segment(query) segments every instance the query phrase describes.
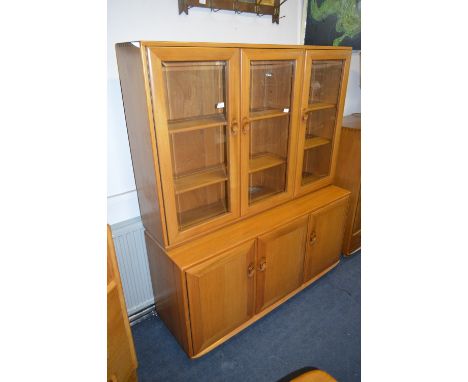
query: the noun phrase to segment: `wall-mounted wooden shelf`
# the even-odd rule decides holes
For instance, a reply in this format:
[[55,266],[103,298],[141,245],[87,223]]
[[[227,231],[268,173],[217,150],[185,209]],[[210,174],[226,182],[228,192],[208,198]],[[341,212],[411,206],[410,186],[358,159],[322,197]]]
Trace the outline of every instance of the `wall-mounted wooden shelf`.
[[228,10],[233,11],[237,14],[245,13],[254,13],[259,16],[270,15],[272,16],[272,23],[276,23],[279,24],[280,14],[280,6],[288,0],[207,0],[203,3],[199,0],[179,0],[179,14],[184,13],[188,14],[189,9],[196,7],[211,9],[214,13],[220,10]]

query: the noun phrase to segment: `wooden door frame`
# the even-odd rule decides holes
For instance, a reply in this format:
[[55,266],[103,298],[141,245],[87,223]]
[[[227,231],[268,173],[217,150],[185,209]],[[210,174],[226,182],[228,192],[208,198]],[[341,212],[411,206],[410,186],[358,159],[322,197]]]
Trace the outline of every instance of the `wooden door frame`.
[[[296,167],[295,188],[294,197],[300,196],[328,185],[332,183],[334,179],[340,139],[344,106],[346,95],[351,55],[351,51],[321,51],[306,49],[306,56],[304,62],[304,69],[301,105],[301,110],[298,125],[298,131]],[[343,60],[343,72],[340,85],[340,91],[336,110],[337,114],[335,121],[334,137],[332,143],[332,150],[330,162],[330,171],[328,176],[306,185],[302,185],[302,173],[304,153],[305,133],[307,126],[307,121],[304,121],[303,115],[309,107],[308,103],[312,65],[312,60]]]
[[240,157],[241,161],[241,180],[240,185],[241,215],[246,216],[254,214],[273,207],[292,198],[294,194],[295,165],[297,144],[297,130],[298,118],[300,114],[300,108],[304,55],[304,49],[241,49],[241,87],[240,91],[241,97],[240,118],[241,124],[245,120],[251,121],[250,116],[250,61],[261,60],[295,60],[295,66],[289,127],[290,125],[288,148],[288,158],[286,186],[286,191],[277,195],[272,196],[249,206],[249,196],[248,192],[249,184],[249,150],[250,135],[241,133],[241,137],[240,141],[241,151]]
[[[164,197],[165,217],[170,245],[176,244],[195,236],[224,225],[240,216],[239,189],[239,134],[234,134],[231,129],[232,124],[239,121],[239,48],[186,47],[146,47],[146,64],[148,68],[152,102],[154,119],[156,142],[159,160],[159,166],[161,177],[161,186]],[[226,128],[227,146],[229,162],[229,187],[228,191],[230,204],[230,211],[224,214],[183,230],[179,230],[172,168],[171,163],[172,159],[170,149],[169,133],[167,124],[166,99],[161,65],[162,61],[224,61],[228,62],[227,99],[228,111]]]

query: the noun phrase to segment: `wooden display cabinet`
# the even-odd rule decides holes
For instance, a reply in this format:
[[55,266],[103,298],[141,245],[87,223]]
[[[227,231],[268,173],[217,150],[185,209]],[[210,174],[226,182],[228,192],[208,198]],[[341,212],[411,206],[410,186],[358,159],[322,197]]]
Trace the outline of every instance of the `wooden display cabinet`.
[[190,357],[203,355],[276,307],[338,264],[349,192],[332,185],[351,50],[346,48],[234,44],[141,42],[116,44],[117,58],[132,158],[157,310],[160,316]]

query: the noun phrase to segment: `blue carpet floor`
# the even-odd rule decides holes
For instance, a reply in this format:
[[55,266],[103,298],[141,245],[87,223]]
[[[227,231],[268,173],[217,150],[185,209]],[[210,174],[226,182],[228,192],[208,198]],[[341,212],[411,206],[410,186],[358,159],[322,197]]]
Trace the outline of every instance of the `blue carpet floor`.
[[158,317],[153,316],[133,326],[132,330],[139,364],[138,374],[140,382],[165,381],[212,381],[273,382],[298,369],[309,366],[325,370],[341,382],[349,382],[360,381],[360,265],[360,252],[349,258],[345,258],[334,270],[246,329],[200,359],[190,360],[183,351]]

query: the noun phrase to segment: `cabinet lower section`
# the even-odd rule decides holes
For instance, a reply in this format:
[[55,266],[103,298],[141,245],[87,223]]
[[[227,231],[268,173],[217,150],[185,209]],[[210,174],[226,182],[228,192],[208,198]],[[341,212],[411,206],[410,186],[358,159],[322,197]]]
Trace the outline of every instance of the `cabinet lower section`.
[[339,261],[349,197],[349,192],[334,186],[330,186],[209,234],[178,247],[165,249],[146,233],[146,239],[157,312],[189,356],[194,358],[205,354],[260,318],[306,287],[337,265]]

